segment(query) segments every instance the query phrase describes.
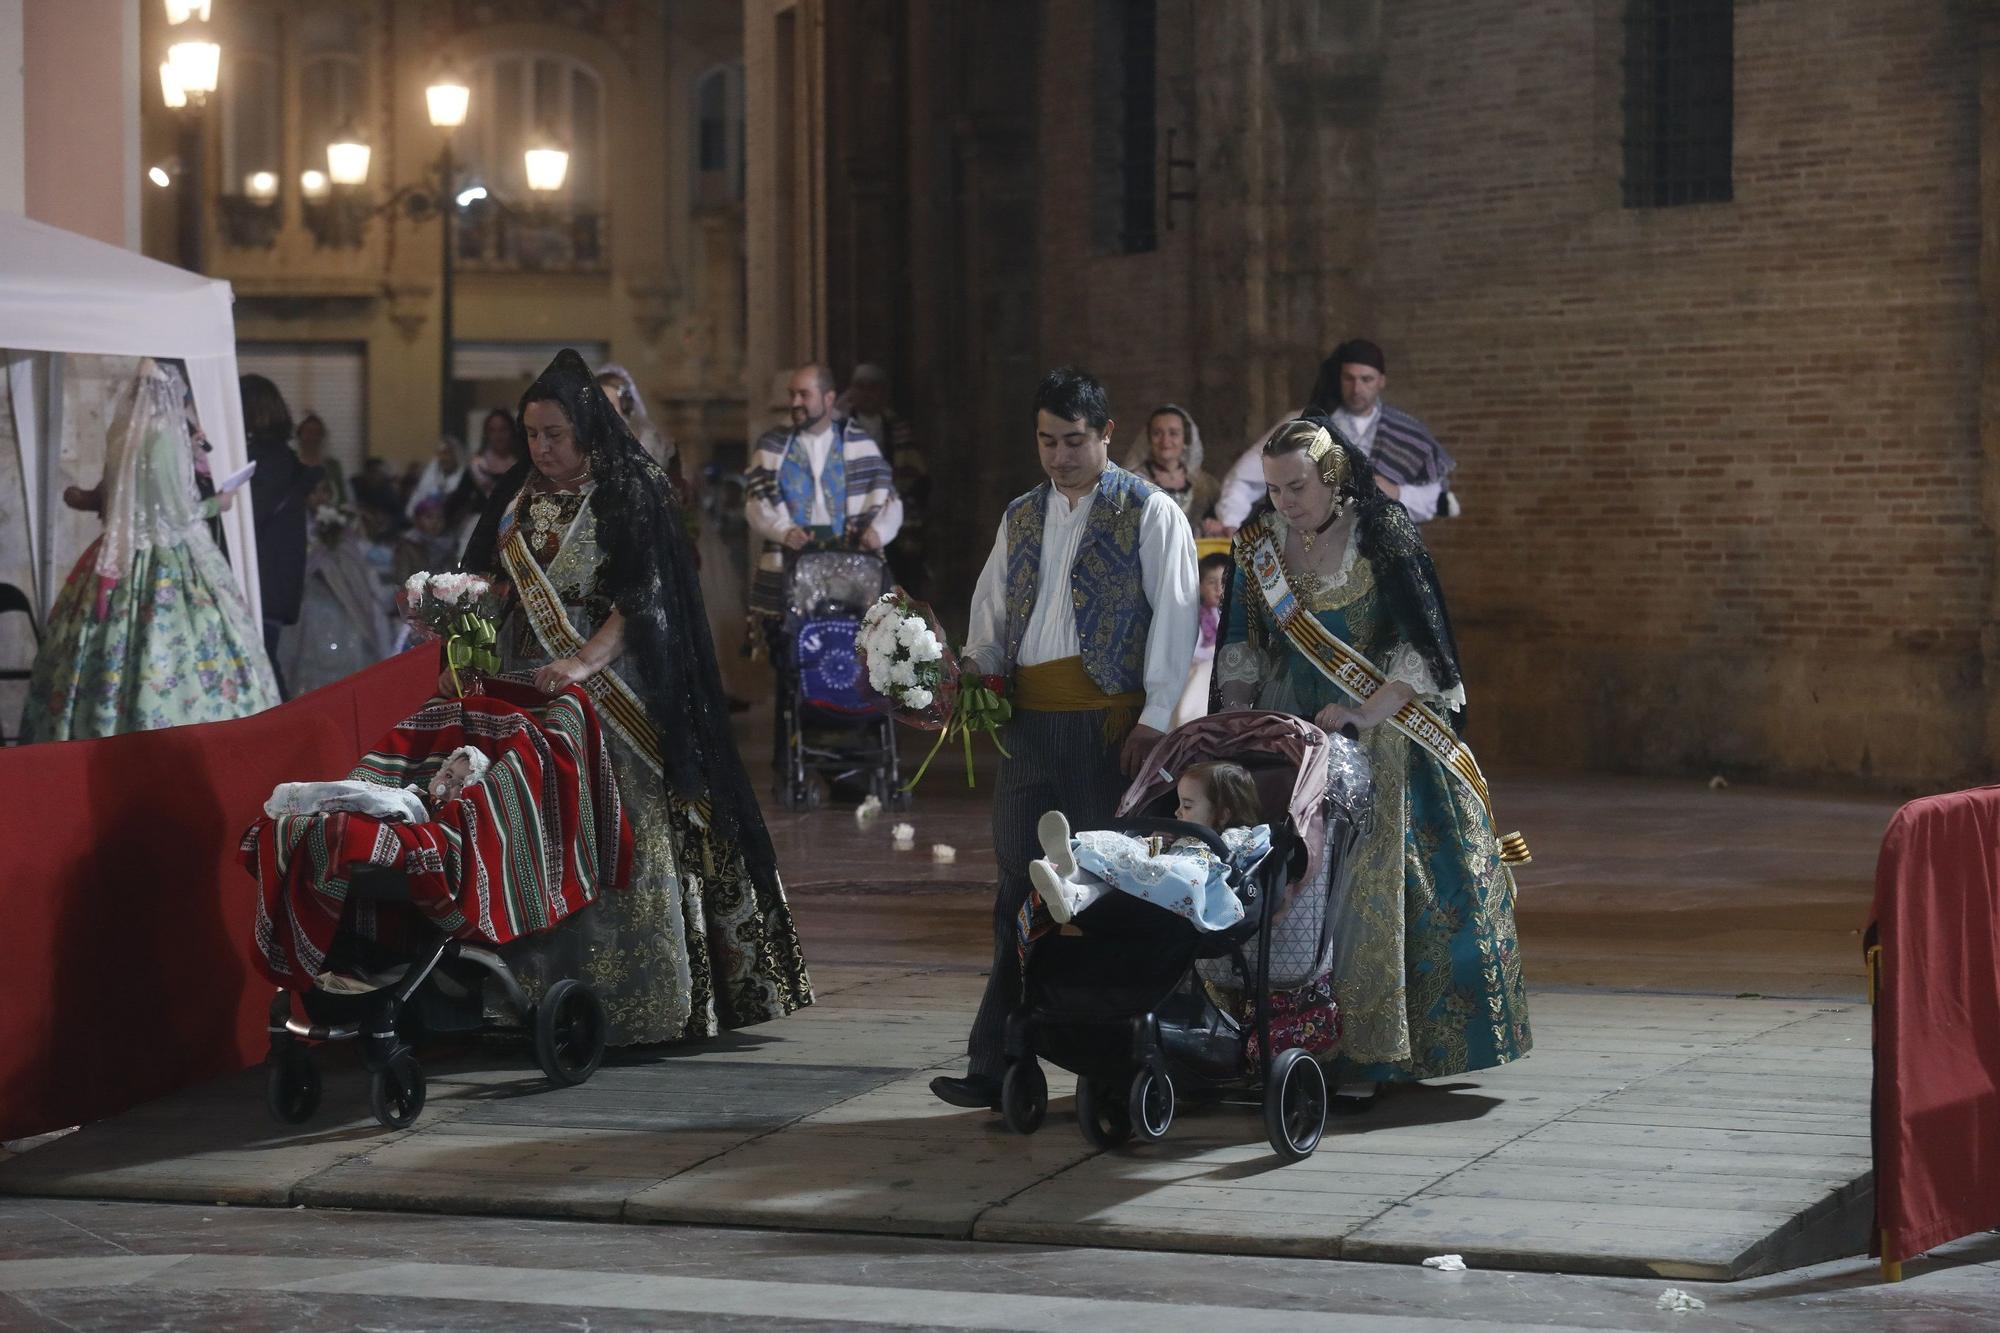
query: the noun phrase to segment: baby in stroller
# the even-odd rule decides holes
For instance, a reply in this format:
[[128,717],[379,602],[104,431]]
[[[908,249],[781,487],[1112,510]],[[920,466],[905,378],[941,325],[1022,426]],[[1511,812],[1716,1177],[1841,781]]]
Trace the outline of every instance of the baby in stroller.
[[[1046,866],[1020,922],[1023,987],[1007,1021],[1000,1109],[1010,1129],[1033,1134],[1048,1113],[1047,1063],[1075,1074],[1077,1127],[1094,1148],[1163,1138],[1174,1120],[1177,1089],[1204,1100],[1248,1096],[1262,1111],[1266,1140],[1285,1161],[1309,1156],[1319,1143],[1331,1101],[1319,1060],[1338,1041],[1339,1015],[1331,984],[1334,920],[1347,892],[1353,851],[1373,809],[1372,781],[1359,745],[1284,713],[1237,710],[1188,722],[1157,742],[1107,829],[1071,833],[1065,821],[1042,822]],[[1051,897],[1072,913],[1074,928],[1051,927]]]
[[536,1062],[553,1085],[575,1085],[590,1078],[603,1054],[608,1030],[602,1004],[582,976],[562,976],[532,995],[504,956],[509,947],[531,936],[557,931],[629,878],[633,837],[608,756],[605,728],[581,687],[550,698],[517,677],[497,677],[472,696],[434,699],[379,740],[341,781],[281,784],[243,838],[240,861],[259,884],[254,960],[274,987],[265,1095],[272,1114],[287,1124],[304,1123],[318,1108],[321,1084],[313,1050],[327,1043],[356,1042],[369,1075],[370,1106],[383,1126],[405,1129],[423,1109],[426,1081],[415,1048],[430,1040],[512,1031],[531,1040]]
[[410,783],[399,788],[353,779],[325,782],[298,782],[278,784],[263,808],[267,817],[343,812],[364,814],[380,819],[413,823],[428,822],[440,808],[460,797],[484,777],[491,762],[485,754],[469,744],[453,750],[424,789]]
[[1037,831],[1045,856],[1029,865],[1029,875],[1051,918],[1065,925],[1115,889],[1183,917],[1204,933],[1225,930],[1242,920],[1246,912],[1234,886],[1271,851],[1271,830],[1260,818],[1260,795],[1248,770],[1234,762],[1196,763],[1176,780],[1176,819],[1218,831],[1228,856],[1219,858],[1206,840],[1191,836],[1145,838],[1112,830],[1089,830],[1073,835],[1064,813],[1053,809],[1042,816]]

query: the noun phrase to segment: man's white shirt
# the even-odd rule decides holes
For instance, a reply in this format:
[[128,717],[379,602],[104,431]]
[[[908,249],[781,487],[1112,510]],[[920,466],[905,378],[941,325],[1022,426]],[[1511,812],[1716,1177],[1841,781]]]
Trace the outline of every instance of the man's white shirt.
[[[1232,529],[1241,527],[1266,490],[1261,463],[1263,447],[1285,423],[1303,416],[1304,408],[1280,418],[1242,454],[1226,474],[1215,512],[1216,519]],[[1382,410],[1379,403],[1366,416],[1357,418],[1343,408],[1336,411],[1333,418],[1336,427],[1368,457],[1372,457]],[[1425,522],[1435,518],[1443,488],[1441,482],[1424,485],[1400,485],[1399,498],[1416,522]]]
[[[1153,613],[1143,663],[1145,702],[1139,724],[1165,732],[1186,682],[1199,630],[1198,576],[1193,536],[1184,514],[1170,496],[1158,491],[1147,499],[1141,518],[1139,545],[1143,591]],[[1045,514],[1036,598],[1014,665],[1033,666],[1080,655],[1070,576],[1097,492],[1073,504],[1051,485]],[[1004,517],[975,590],[966,655],[987,673],[1006,670],[1007,526]]]

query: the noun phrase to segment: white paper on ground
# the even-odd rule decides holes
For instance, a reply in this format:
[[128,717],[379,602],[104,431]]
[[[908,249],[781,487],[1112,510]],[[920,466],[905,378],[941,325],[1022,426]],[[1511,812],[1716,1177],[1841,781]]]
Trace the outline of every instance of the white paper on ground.
[[1442,1272],[1462,1272],[1468,1269],[1461,1255],[1450,1254],[1427,1258],[1422,1261],[1422,1266]]
[[1659,1297],[1655,1308],[1681,1313],[1706,1309],[1705,1302],[1680,1289],[1670,1287]]

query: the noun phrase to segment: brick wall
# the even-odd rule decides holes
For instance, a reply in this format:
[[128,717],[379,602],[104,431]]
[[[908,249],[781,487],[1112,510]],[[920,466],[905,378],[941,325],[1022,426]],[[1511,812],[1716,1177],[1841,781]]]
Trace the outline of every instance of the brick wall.
[[1466,517],[1427,528],[1461,631],[1479,747],[1496,762],[1672,772],[1719,771],[1933,788],[1986,772],[1979,642],[1993,541],[1979,519],[1977,83],[1969,22],[1952,0],[1745,0],[1737,5],[1734,203],[1669,209],[1625,210],[1619,200],[1621,6],[1613,0],[1401,0],[1383,7],[1374,291],[1390,363],[1390,399],[1422,415],[1458,457]]
[[[1191,46],[1194,0],[1160,0],[1157,10],[1158,173],[1160,196],[1158,249],[1136,255],[1107,252],[1093,238],[1091,198],[1101,182],[1092,156],[1095,137],[1095,0],[1044,0],[1040,76],[1042,104],[1039,147],[1043,190],[1040,223],[1042,292],[1040,343],[1045,369],[1069,360],[1082,364],[1105,382],[1119,426],[1114,438],[1114,462],[1143,435],[1146,414],[1159,402],[1179,401],[1201,419],[1194,397],[1193,232],[1184,205],[1169,230],[1165,194],[1167,128],[1177,127],[1185,138],[1192,121]],[[1026,409],[1034,386],[1020,385],[1019,447],[1031,448],[1032,421]]]

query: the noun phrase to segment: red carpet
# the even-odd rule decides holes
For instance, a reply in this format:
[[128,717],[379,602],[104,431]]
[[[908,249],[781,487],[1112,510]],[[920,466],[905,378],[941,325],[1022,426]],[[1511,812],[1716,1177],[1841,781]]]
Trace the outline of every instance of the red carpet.
[[277,782],[344,777],[364,750],[434,693],[436,648],[425,646],[252,718],[92,740],[0,749],[0,1110],[0,1139],[22,1137],[98,1118],[263,1058],[269,989],[251,962],[258,886],[237,861],[238,842]]

